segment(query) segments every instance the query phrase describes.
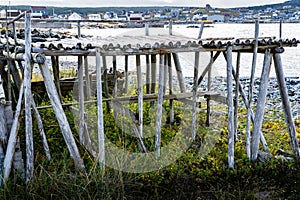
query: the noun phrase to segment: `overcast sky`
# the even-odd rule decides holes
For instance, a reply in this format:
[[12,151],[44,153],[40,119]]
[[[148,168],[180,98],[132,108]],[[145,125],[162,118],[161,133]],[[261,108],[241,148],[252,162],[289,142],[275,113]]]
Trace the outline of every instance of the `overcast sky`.
[[67,7],[98,7],[121,6],[168,6],[194,6],[205,7],[206,4],[210,4],[213,7],[224,7],[222,8],[231,7],[249,6],[270,4],[277,3],[281,3],[285,1],[283,0],[236,0],[238,1],[230,0],[0,0],[0,5],[35,5]]

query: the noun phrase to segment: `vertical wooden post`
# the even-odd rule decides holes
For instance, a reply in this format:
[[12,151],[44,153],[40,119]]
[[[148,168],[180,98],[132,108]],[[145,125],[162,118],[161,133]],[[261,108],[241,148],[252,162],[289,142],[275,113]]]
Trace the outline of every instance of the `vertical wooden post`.
[[125,55],[125,94],[128,94],[128,86],[129,82],[128,84],[129,79],[128,74],[128,55]]
[[59,96],[61,103],[63,99],[62,100],[62,95],[60,85],[60,81],[59,64],[59,57],[57,56],[51,56],[52,69],[53,69],[54,82]]
[[[103,75],[104,79],[103,77],[104,81],[103,79],[104,92],[104,96],[107,98],[109,98],[109,94],[108,79],[108,74],[107,69],[108,71],[107,67],[106,56],[103,55],[102,58],[103,67],[104,71]],[[110,112],[110,106],[108,102],[106,102],[106,106],[107,112]],[[102,73],[100,72],[99,72],[100,74]]]
[[198,51],[196,51],[195,54],[194,72],[193,90],[193,102],[192,119],[192,137],[194,141],[196,138],[196,124],[197,118],[196,114],[197,104],[197,90],[198,86],[197,82],[198,78],[199,58],[199,54],[200,55]]
[[23,80],[24,85],[25,109],[25,113],[26,135],[26,181],[28,181],[33,177],[34,163],[34,155],[33,140],[32,125],[31,100],[32,99],[31,92],[31,15],[30,13],[26,13],[25,18],[25,54],[24,58],[25,62],[24,75],[24,82]]
[[102,169],[104,168],[105,164],[105,149],[104,142],[105,138],[104,133],[103,111],[102,102],[102,89],[101,70],[101,55],[100,50],[98,47],[96,50],[96,64],[97,84],[97,101],[98,125],[98,134],[99,154],[99,161],[101,164]]
[[180,64],[179,57],[177,53],[172,53],[173,58],[175,66],[177,72],[177,76],[181,92],[182,93],[184,93],[186,90],[185,89],[184,76],[183,78],[182,68]]
[[85,132],[84,134],[85,129],[84,127],[85,123],[84,112],[84,94],[83,77],[83,61],[82,56],[78,56],[78,92],[79,110],[79,131],[78,129],[79,136],[79,140],[82,145],[85,145],[84,136]]
[[[237,56],[236,71],[235,82],[235,90],[234,107],[234,128],[235,138],[237,141],[238,137],[237,133],[238,131],[238,110],[239,94],[239,73],[240,67],[241,53],[242,52],[238,51]],[[246,141],[247,143],[247,140]],[[247,147],[247,144],[246,145]]]
[[266,96],[268,84],[269,75],[271,63],[271,58],[270,49],[266,49],[265,54],[264,60],[264,64],[261,76],[259,91],[257,102],[256,112],[253,125],[252,137],[251,152],[251,160],[254,161],[257,159],[260,138],[261,134],[260,135],[263,119],[263,118],[265,107]]
[[136,62],[137,74],[138,92],[138,123],[139,131],[142,138],[143,136],[143,86],[142,75],[141,66],[140,55],[136,55]]
[[285,114],[286,121],[289,134],[291,147],[295,156],[298,157],[300,156],[299,151],[299,145],[297,137],[295,125],[294,123],[290,105],[287,87],[286,86],[284,77],[284,73],[281,60],[280,54],[274,52],[273,57],[275,66],[275,70],[280,91],[283,106],[283,110]]
[[253,55],[251,73],[250,82],[248,96],[249,107],[247,109],[247,118],[246,137],[246,150],[248,158],[251,158],[251,152],[250,147],[251,143],[249,139],[250,139],[251,135],[250,131],[251,123],[251,112],[252,96],[254,84],[255,71],[256,65],[257,56],[258,44],[259,25],[259,24],[258,20],[256,20],[255,23],[255,42],[253,50]]
[[227,49],[226,58],[227,56],[227,93],[228,113],[228,161],[229,167],[230,169],[234,169],[234,124],[233,105],[233,97],[232,92],[233,88],[232,73],[232,46],[228,46]]
[[198,39],[201,39],[203,33],[204,27],[204,22],[201,22],[200,31],[199,29]]
[[86,56],[84,56],[84,60],[85,72],[85,81],[86,85],[85,89],[86,93],[85,97],[88,101],[90,99],[91,95],[91,82],[89,72],[89,68],[88,57]]
[[116,56],[113,56],[113,80],[114,84],[113,93],[113,97],[117,97],[118,93],[118,83],[117,78],[118,80],[117,73],[117,65]]
[[164,87],[165,85],[164,90],[164,95],[166,92],[168,77],[168,54],[164,54],[165,58],[164,59]]
[[13,158],[15,151],[15,146],[17,142],[17,136],[19,128],[20,119],[19,119],[21,111],[22,104],[24,92],[24,90],[23,83],[20,88],[19,97],[17,104],[13,122],[9,136],[6,153],[5,155],[4,162],[4,169],[3,178],[4,180],[8,180],[11,170],[13,159]]
[[17,45],[17,41],[16,28],[15,22],[13,22],[13,31],[14,41],[15,45]]
[[158,95],[157,108],[156,127],[155,146],[155,155],[157,159],[160,158],[160,154],[161,138],[161,132],[162,114],[163,97],[164,79],[163,81],[164,75],[164,54],[159,54],[160,58],[159,71],[159,78]]
[[[8,97],[8,101],[12,101],[12,94],[10,74],[11,74],[10,71],[10,65],[11,59],[9,57],[10,53],[9,48],[9,36],[8,29],[9,29],[8,25],[8,21],[7,19],[6,28],[6,44],[7,58],[8,56],[7,63],[7,89]],[[7,18],[7,13],[6,16]]]
[[74,161],[76,167],[80,170],[84,171],[85,167],[83,162],[81,158],[76,144],[72,134],[71,129],[66,116],[63,109],[60,101],[58,95],[57,91],[50,72],[49,69],[44,62],[45,62],[46,58],[43,54],[38,54],[36,59],[37,60],[44,79],[44,82],[48,96],[51,102],[53,108],[61,130],[65,141],[67,145],[71,157]]
[[[207,96],[207,106],[206,121],[206,126],[209,126],[210,124],[210,96]],[[207,87],[207,90],[210,91],[211,89],[211,66],[210,69],[208,71]],[[213,51],[209,52],[211,53],[210,59],[210,63],[213,63]],[[197,84],[198,86],[198,83]]]
[[145,23],[145,35],[148,36],[149,36],[149,23]]
[[156,54],[151,54],[151,93],[155,93],[156,87],[156,71],[157,63]]
[[82,38],[81,37],[81,29],[80,22],[78,19],[77,23],[78,35],[78,39]]
[[[171,54],[168,54],[168,63],[169,79],[169,94],[172,95],[173,93],[173,78],[172,67],[171,58]],[[170,123],[171,125],[174,121],[174,102],[173,104],[174,100],[172,99],[170,99]]]
[[281,17],[280,21],[279,34],[279,39],[282,39],[282,25],[283,21]]
[[173,21],[171,19],[169,22],[169,35],[173,35],[172,31]]
[[148,53],[146,56],[146,94],[150,94],[150,88],[151,90],[150,86],[151,88],[150,81],[151,83],[150,78],[151,73],[150,62],[150,57]]

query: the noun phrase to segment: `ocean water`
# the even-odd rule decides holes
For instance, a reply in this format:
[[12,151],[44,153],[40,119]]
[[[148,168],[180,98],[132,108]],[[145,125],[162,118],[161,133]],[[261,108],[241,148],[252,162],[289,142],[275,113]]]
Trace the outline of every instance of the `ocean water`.
[[[211,27],[206,27],[203,32],[202,39],[209,38],[254,38],[255,24],[229,24],[221,23],[219,24],[212,24]],[[136,35],[141,35],[145,34],[145,30],[142,28],[132,29],[118,28],[112,29],[82,28],[80,32],[84,35],[91,35],[94,42],[98,42],[110,36],[122,36],[126,35],[134,37]],[[296,76],[300,77],[300,46],[296,47],[286,47],[285,52],[281,55],[285,76]],[[194,53],[181,53],[179,54],[184,76],[188,77],[193,76],[194,59]],[[300,40],[300,24],[284,23],[282,26],[282,39],[290,39],[295,38]],[[259,24],[259,37],[272,37],[279,38],[279,24]],[[196,40],[199,32],[199,28],[187,28],[187,25],[173,25],[173,35],[182,35]],[[249,78],[252,64],[252,53],[243,53],[241,56],[241,64],[240,75]],[[226,76],[226,63],[223,56],[219,56],[219,57],[214,64],[212,74],[215,76]],[[209,62],[210,54],[204,52],[200,54],[200,74]],[[260,76],[263,64],[263,54],[258,54],[256,66],[255,76],[258,77]],[[168,28],[149,28],[150,35],[168,34]],[[135,58],[129,58],[129,70],[135,71]],[[124,66],[124,59],[120,57],[117,57],[118,68],[122,70]],[[274,68],[272,65],[270,74],[271,78],[275,76]],[[77,29],[69,29],[65,31],[77,34]],[[145,59],[142,58],[142,66],[144,70],[146,67]],[[235,66],[236,60],[236,54],[233,54],[233,66]],[[108,57],[108,67],[112,66],[112,61]],[[80,41],[83,43],[91,42],[83,39]],[[139,44],[143,44],[142,40]]]

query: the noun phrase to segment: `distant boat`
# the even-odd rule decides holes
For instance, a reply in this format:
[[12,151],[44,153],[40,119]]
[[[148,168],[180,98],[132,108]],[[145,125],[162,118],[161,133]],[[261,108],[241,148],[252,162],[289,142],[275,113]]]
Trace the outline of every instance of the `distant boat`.
[[189,25],[185,28],[201,28],[197,25]]

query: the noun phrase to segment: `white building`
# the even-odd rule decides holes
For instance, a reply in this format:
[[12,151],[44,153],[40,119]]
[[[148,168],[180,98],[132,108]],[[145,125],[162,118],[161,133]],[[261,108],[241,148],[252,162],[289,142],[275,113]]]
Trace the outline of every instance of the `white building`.
[[224,15],[210,15],[212,16],[208,16],[207,19],[207,20],[211,20],[215,22],[224,22],[225,18]]
[[81,20],[82,18],[80,15],[75,12],[71,14],[68,18],[68,20]]
[[89,14],[87,15],[89,20],[101,20],[101,15],[99,14]]

